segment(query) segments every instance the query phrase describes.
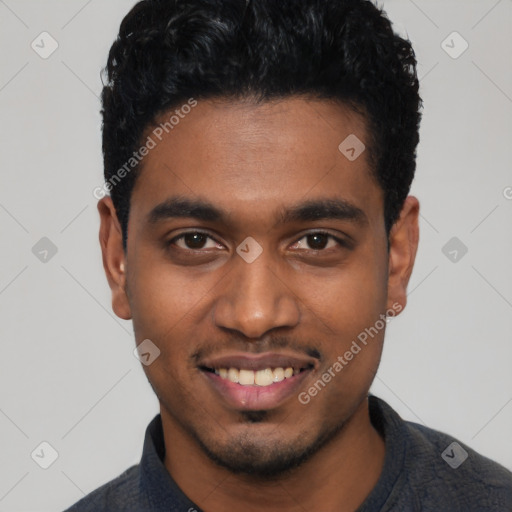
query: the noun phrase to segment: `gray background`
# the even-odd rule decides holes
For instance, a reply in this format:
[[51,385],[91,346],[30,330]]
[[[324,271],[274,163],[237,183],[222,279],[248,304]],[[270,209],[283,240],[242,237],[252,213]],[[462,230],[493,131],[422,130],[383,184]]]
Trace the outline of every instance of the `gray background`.
[[[0,277],[1,347],[0,370],[0,511],[59,511],[139,460],[146,425],[158,411],[157,402],[134,355],[132,323],[118,319],[111,311],[109,289],[102,269],[98,237],[99,219],[92,190],[102,184],[99,96],[101,89],[100,73],[121,20],[135,2],[123,0],[0,0],[0,107],[1,181],[0,196],[1,256]],[[511,143],[512,139],[511,0],[386,0],[383,4],[398,31],[410,37],[418,55],[424,110],[416,178],[412,190],[421,202],[421,238],[406,311],[388,326],[383,360],[372,391],[395,407],[405,418],[444,431],[512,470],[512,343],[512,202]],[[30,47],[33,40],[41,47],[42,31],[48,31],[60,46],[45,60]],[[40,453],[39,463],[49,462],[50,450],[38,446],[45,440],[59,453],[55,462],[45,471],[31,457],[32,452]],[[57,248],[57,254],[40,252],[47,248],[46,236]],[[457,31],[470,46],[460,55],[464,42],[451,32]],[[456,246],[441,250],[452,237],[457,237]],[[44,40],[45,51],[51,48],[49,39]],[[462,256],[460,242],[469,250]]]

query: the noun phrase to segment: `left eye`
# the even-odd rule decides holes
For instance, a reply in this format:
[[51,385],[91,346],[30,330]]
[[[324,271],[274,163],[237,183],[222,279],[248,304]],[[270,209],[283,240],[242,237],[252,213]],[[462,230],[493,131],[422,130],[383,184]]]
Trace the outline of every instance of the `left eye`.
[[[309,250],[320,250],[329,249],[341,243],[341,241],[332,235],[328,233],[311,233],[303,237],[294,244],[296,247],[308,249],[305,245],[310,245]],[[302,241],[306,240],[306,242]]]

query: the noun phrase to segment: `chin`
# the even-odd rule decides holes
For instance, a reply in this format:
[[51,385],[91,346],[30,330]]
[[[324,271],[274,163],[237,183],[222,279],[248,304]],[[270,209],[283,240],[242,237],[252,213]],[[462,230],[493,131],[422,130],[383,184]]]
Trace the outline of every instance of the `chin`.
[[[205,440],[192,433],[203,451],[213,462],[235,474],[242,474],[263,479],[274,478],[291,472],[312,458],[315,454],[329,443],[339,432],[343,428],[344,423],[328,429],[323,429],[313,438],[306,432],[298,432],[292,441],[288,435],[285,439],[275,439],[270,440],[268,434],[259,438],[251,433],[249,428],[242,434],[232,436],[223,444],[211,439]],[[251,414],[253,423],[260,423],[265,413],[260,411]],[[274,432],[279,432],[279,426],[272,426]]]

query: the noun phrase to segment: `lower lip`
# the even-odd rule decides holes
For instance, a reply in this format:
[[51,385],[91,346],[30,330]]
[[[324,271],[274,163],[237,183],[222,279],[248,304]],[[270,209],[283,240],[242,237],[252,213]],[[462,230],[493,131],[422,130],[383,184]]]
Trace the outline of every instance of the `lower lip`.
[[267,386],[250,385],[246,386],[241,385],[222,378],[218,375],[214,373],[206,371],[202,371],[210,384],[219,395],[233,408],[240,410],[266,410],[276,408],[292,395],[298,396],[299,388],[304,380],[310,373],[312,369],[307,369],[298,374]]

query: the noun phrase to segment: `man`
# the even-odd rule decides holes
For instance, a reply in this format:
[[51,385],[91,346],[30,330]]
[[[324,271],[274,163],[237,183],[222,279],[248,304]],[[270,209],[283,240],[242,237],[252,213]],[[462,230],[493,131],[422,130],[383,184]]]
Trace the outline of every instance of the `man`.
[[414,172],[421,103],[411,43],[395,35],[385,15],[369,1],[361,0],[173,0],[146,0],[138,3],[123,21],[107,62],[108,79],[103,92],[105,188],[98,192],[101,221],[100,240],[115,313],[122,319],[132,319],[144,371],[160,402],[160,414],[148,425],[141,462],[80,501],[68,511],[346,511],[504,511],[512,509],[512,473],[447,435],[403,420],[383,401],[368,393],[379,364],[387,319],[402,312],[418,244],[418,200],[408,195]]

